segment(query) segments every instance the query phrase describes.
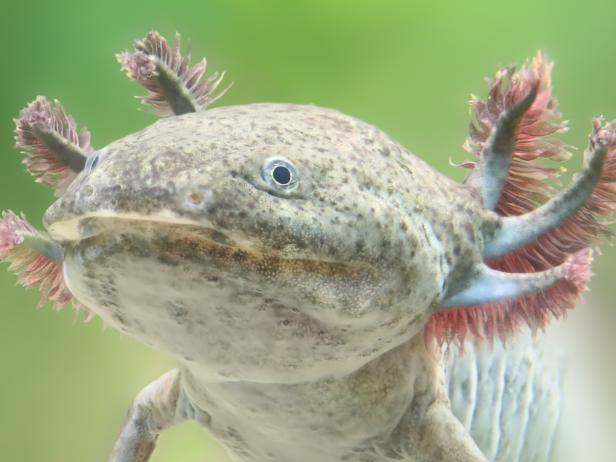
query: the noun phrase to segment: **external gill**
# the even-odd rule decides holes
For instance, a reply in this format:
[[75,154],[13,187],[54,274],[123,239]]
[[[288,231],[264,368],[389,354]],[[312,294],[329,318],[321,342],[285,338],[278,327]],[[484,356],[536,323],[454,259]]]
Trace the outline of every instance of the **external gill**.
[[224,77],[225,73],[215,73],[204,80],[202,78],[206,70],[207,63],[205,59],[190,67],[191,55],[189,48],[183,57],[180,52],[180,35],[176,34],[174,44],[170,47],[166,39],[157,32],[153,31],[134,43],[135,51],[131,53],[125,52],[116,55],[118,61],[130,79],[137,82],[150,91],[147,96],[141,97],[142,103],[150,105],[158,116],[164,117],[205,110],[210,105],[224,95],[231,85],[214,94]]
[[473,173],[475,180],[478,184],[483,202],[484,207],[488,209],[495,209],[508,176],[509,168],[512,162],[515,145],[516,132],[523,116],[531,106],[537,97],[540,81],[537,81],[531,88],[530,92],[521,100],[505,110],[497,121],[491,134],[481,153],[479,161]]
[[79,130],[73,118],[67,114],[61,104],[56,100],[50,102],[44,96],[40,96],[22,110],[15,122],[16,126],[15,133],[16,146],[24,150],[25,158],[23,162],[36,181],[46,184],[55,190],[56,196],[60,196],[76,176],[85,166],[87,157],[93,150],[90,144],[90,133],[85,127]]
[[[53,301],[55,310],[60,310],[71,301],[77,312],[84,308],[74,300],[64,281],[63,272],[63,251],[61,246],[52,240],[44,233],[38,231],[21,216],[17,216],[13,212],[7,211],[0,216],[0,260],[8,262],[10,271],[16,274],[20,283],[26,288],[37,287],[41,293],[40,306]],[[88,320],[92,318],[92,313],[87,312],[85,319]]]
[[548,289],[560,282],[570,283],[573,288],[584,288],[590,275],[586,269],[590,265],[591,253],[588,249],[573,255],[564,263],[557,267],[536,273],[506,273],[494,270],[484,265],[480,266],[476,275],[471,278],[463,289],[459,290],[447,297],[440,305],[444,308],[465,306],[497,302],[543,291]]
[[[589,140],[589,144],[585,157],[585,169],[577,174],[570,185],[540,207],[528,213],[518,216],[503,217],[501,226],[494,235],[487,241],[483,251],[483,257],[489,259],[500,257],[518,249],[544,235],[569,220],[584,220],[585,216],[601,211],[600,207],[607,207],[608,213],[615,207],[608,204],[616,199],[616,178],[613,174],[616,170],[616,121],[606,124],[600,119],[595,119]],[[593,245],[600,235],[594,235],[585,245]],[[595,191],[603,197],[591,197]],[[603,233],[610,234],[606,228]]]
[[567,310],[573,308],[587,288],[591,273],[592,249],[585,249],[569,257],[561,266],[538,272],[523,272],[515,273],[496,271],[483,264],[457,292],[449,294],[443,301],[440,308],[431,318],[425,327],[424,334],[428,345],[433,339],[438,344],[451,344],[462,347],[467,339],[477,341],[485,340],[492,342],[496,337],[505,340],[527,326],[532,330],[540,329],[547,325],[553,317],[562,317]]
[[491,339],[496,336],[506,338],[527,324],[532,329],[545,327],[552,317],[561,317],[574,306],[585,289],[591,273],[592,249],[601,239],[613,235],[608,226],[616,209],[616,122],[607,123],[600,119],[595,119],[584,161],[584,168],[565,189],[557,193],[554,187],[563,168],[547,166],[546,160],[561,162],[569,158],[566,145],[550,135],[566,130],[566,123],[561,121],[552,93],[550,74],[553,65],[540,54],[517,71],[513,67],[498,71],[485,101],[474,97],[471,101],[472,122],[465,148],[478,157],[477,162],[466,162],[463,166],[473,169],[465,183],[479,193],[484,206],[500,216],[494,221],[490,216],[484,231],[483,264],[479,264],[474,273],[465,275],[465,281],[445,296],[442,308],[433,315],[426,327],[426,337],[442,342],[462,344],[467,336]]

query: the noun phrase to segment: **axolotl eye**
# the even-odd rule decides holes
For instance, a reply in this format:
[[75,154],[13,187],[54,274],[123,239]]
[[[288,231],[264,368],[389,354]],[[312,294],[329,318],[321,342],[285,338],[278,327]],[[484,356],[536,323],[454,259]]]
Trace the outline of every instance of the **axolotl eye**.
[[280,157],[266,159],[262,168],[261,175],[264,181],[271,187],[278,190],[289,192],[295,190],[298,186],[299,178],[297,170],[293,164],[288,160]]

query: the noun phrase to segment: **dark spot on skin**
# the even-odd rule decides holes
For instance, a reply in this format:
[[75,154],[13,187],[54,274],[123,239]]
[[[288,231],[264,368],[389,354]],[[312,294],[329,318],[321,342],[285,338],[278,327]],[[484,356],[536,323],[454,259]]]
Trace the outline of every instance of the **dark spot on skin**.
[[356,241],[355,245],[355,249],[357,252],[361,252],[365,250],[365,241],[360,239],[361,240]]
[[475,238],[474,229],[471,223],[467,222],[463,224],[463,229],[468,240],[472,242],[476,239],[473,238]]
[[113,310],[117,310],[120,306],[117,302],[109,299],[103,298],[100,300],[100,304],[105,307]]
[[128,323],[126,319],[121,314],[117,312],[113,312],[111,316],[112,316],[112,320],[113,319],[121,325],[124,326],[128,326]]
[[[413,176],[413,172],[412,170],[406,163],[398,161],[398,165],[404,170],[410,174],[410,176]],[[426,184],[427,186],[427,183]]]
[[173,319],[175,319],[178,324],[183,324],[186,320],[188,314],[188,310],[183,304],[176,302],[171,301],[167,303],[166,309]]
[[229,242],[226,236],[222,233],[216,230],[211,230],[208,237],[212,240],[218,243],[223,244],[228,244]]
[[237,262],[244,262],[248,260],[248,254],[244,251],[240,250],[236,250],[232,255],[233,260]]
[[174,256],[170,254],[169,254],[162,253],[157,256],[157,260],[165,265],[170,266],[176,266],[180,265],[181,262],[177,256]]

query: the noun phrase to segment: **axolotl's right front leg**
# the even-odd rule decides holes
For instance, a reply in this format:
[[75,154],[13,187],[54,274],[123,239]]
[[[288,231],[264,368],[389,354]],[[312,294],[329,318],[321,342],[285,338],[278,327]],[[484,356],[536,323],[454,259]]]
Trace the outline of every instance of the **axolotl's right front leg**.
[[390,450],[394,452],[388,460],[398,460],[408,462],[431,462],[436,461],[459,462],[489,462],[486,457],[479,448],[471,436],[452,412],[449,404],[445,398],[431,403],[427,408],[420,410],[413,406],[409,407],[404,417],[392,435]]
[[377,461],[424,462],[442,461],[447,462],[487,462],[488,460],[471,435],[452,411],[446,381],[439,352],[427,347],[422,334],[418,334],[407,345],[409,362],[406,366],[412,380],[407,384],[410,399],[402,416],[388,435],[385,441],[375,442],[374,446],[381,457]]
[[190,402],[182,389],[180,371],[176,369],[165,374],[148,385],[138,394],[130,408],[124,425],[114,446],[109,462],[147,462],[153,452],[158,435],[167,428],[175,424],[188,420],[195,420],[204,426],[208,426],[210,422],[210,416],[195,408]]
[[454,348],[445,356],[445,380],[447,399],[440,393],[427,393],[415,389],[414,398],[391,438],[391,450],[405,461],[452,461],[547,462],[552,460],[557,439],[562,400],[563,359],[560,353],[549,348],[542,337],[524,331],[515,339],[505,344],[498,340],[490,344],[475,345],[471,342],[465,343],[464,349]]

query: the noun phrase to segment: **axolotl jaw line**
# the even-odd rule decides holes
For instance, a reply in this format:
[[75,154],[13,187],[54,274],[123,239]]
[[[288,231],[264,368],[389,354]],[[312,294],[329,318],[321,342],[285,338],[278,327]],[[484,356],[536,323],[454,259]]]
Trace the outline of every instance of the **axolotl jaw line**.
[[[542,161],[567,159],[566,147],[551,135],[564,130],[551,94],[550,65],[541,54],[517,72],[513,67],[497,72],[487,101],[472,100],[473,120],[465,148],[477,158],[463,165],[473,170],[462,185],[444,177],[377,128],[335,110],[290,104],[254,104],[207,109],[227,90],[216,92],[224,73],[204,78],[205,60],[195,65],[155,31],[117,58],[128,75],[150,91],[143,99],[162,119],[97,151],[58,102],[39,97],[16,118],[16,142],[26,153],[24,164],[37,181],[52,187],[59,198],[44,215],[47,234],[36,230],[20,216],[6,212],[0,221],[0,258],[9,262],[24,286],[41,288],[42,298],[62,306],[70,302],[132,337],[177,358],[180,368],[162,376],[139,393],[111,455],[111,462],[147,462],[159,432],[174,423],[193,418],[211,430],[237,461],[281,460],[338,462],[347,461],[485,461],[486,455],[513,462],[532,452],[538,460],[548,460],[556,426],[544,425],[540,448],[528,438],[513,450],[507,432],[490,444],[468,413],[459,393],[452,411],[445,380],[455,392],[470,366],[489,374],[492,362],[506,361],[506,349],[471,364],[460,361],[446,377],[437,345],[515,337],[522,327],[541,328],[573,307],[588,283],[593,246],[611,233],[606,226],[616,208],[616,124],[595,120],[582,172],[560,193],[543,181],[559,174]],[[531,402],[518,403],[516,387],[496,405],[528,413],[527,425],[539,425]],[[558,374],[540,355],[523,355],[537,367]],[[491,396],[490,381],[478,385],[477,396]],[[559,394],[550,389],[553,400],[541,404],[554,407]],[[472,407],[495,405],[472,401]]]

